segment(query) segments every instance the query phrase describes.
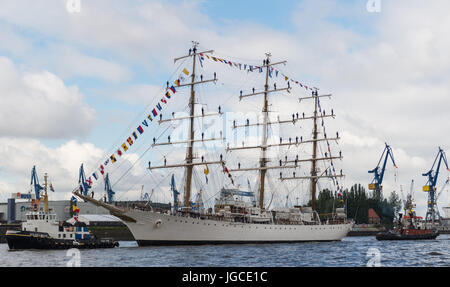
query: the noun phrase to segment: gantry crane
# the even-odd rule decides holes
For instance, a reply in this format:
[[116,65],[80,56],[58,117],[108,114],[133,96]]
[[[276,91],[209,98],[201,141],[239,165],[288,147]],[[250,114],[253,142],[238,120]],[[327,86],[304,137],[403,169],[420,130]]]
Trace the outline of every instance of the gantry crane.
[[[438,210],[436,204],[436,186],[441,164],[443,161],[449,172],[450,170],[447,161],[445,152],[439,147],[439,151],[435,159],[431,169],[427,173],[421,174],[427,177],[428,179],[426,183],[423,187],[423,191],[428,193],[428,197],[426,218],[426,222],[430,222],[434,225],[434,221],[439,221],[439,215]],[[436,168],[434,172],[435,165]]]
[[107,193],[107,200],[109,204],[113,203],[114,199],[114,194],[116,193],[112,190],[109,179],[109,175],[107,172],[105,179],[105,190]]
[[[374,192],[375,197],[379,198],[381,196],[382,188],[382,184],[387,163],[388,157],[390,157],[395,168],[397,168],[391,147],[386,143],[385,145],[386,145],[384,150],[377,165],[373,170],[369,170],[368,173],[374,173],[374,178],[370,184],[369,185],[369,190],[373,190]],[[382,166],[380,166],[381,161],[382,163],[383,158],[384,156],[384,160]]]
[[35,166],[33,166],[31,176],[31,183],[29,183],[33,186],[35,194],[35,200],[36,198],[39,202],[40,196],[40,191],[44,189],[39,183],[38,177],[37,175]]
[[85,196],[87,196],[88,191],[91,187],[91,185],[86,178],[83,165],[82,163],[79,170],[79,184],[81,191],[81,193]]

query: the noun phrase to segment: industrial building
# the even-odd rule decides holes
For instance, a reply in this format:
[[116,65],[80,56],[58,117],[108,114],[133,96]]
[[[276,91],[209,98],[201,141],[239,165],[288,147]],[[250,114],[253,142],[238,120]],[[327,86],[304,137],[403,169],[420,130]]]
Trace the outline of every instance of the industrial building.
[[[17,201],[13,199],[8,199],[8,203],[0,203],[0,222],[8,223],[25,221],[26,217],[26,213],[30,211],[31,203],[27,200],[23,200]],[[62,221],[67,220],[71,218],[70,208],[71,204],[70,200],[60,200],[58,201],[49,201],[50,210],[56,213],[58,219]],[[80,210],[80,214],[109,214],[109,211],[101,207],[96,206],[88,202],[78,202],[77,205]]]
[[[7,200],[9,202],[0,203],[0,223],[12,223],[25,221],[26,217],[26,213],[30,211],[31,205],[30,201],[21,199],[18,200],[11,198]],[[49,210],[55,212],[59,221],[65,221],[71,218],[70,207],[71,209],[71,200],[59,200],[57,201],[49,201]],[[171,205],[169,204],[138,201],[120,201],[112,203],[121,208],[134,208],[139,205],[141,206],[146,205],[149,209],[151,208],[159,210],[170,210]],[[77,206],[80,210],[79,215],[108,215],[109,211],[104,208],[88,202],[78,201]]]

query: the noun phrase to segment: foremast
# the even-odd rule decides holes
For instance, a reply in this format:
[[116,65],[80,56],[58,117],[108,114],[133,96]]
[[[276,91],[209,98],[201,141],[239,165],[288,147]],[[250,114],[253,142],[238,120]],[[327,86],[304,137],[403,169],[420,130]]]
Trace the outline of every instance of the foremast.
[[[263,119],[263,138],[261,150],[260,167],[265,167],[267,162],[266,154],[267,150],[267,145],[268,113],[268,74],[269,70],[270,58],[271,54],[267,52],[266,57],[266,73],[265,77],[264,96]],[[263,210],[264,197],[265,183],[265,178],[266,170],[261,168],[260,173],[260,191],[259,196],[260,200],[259,204],[260,210]]]
[[212,53],[213,50],[197,52],[198,42],[193,41],[193,45],[192,49],[189,49],[189,54],[175,59],[174,62],[185,58],[192,57],[193,62],[192,67],[191,82],[187,84],[182,84],[178,85],[178,88],[186,86],[190,86],[191,88],[189,100],[189,116],[185,117],[165,119],[160,119],[158,123],[160,124],[165,122],[187,120],[189,121],[189,138],[185,141],[171,142],[169,136],[169,141],[164,143],[154,143],[152,147],[163,145],[187,144],[187,147],[185,163],[179,163],[167,165],[165,161],[163,166],[157,166],[153,167],[149,166],[149,170],[168,168],[182,167],[186,169],[185,193],[184,200],[184,208],[189,212],[192,206],[191,202],[193,167],[199,165],[206,165],[223,164],[222,158],[218,161],[203,161],[203,157],[201,162],[195,162],[194,143],[198,142],[222,140],[222,138],[198,139],[195,138],[194,122],[196,118],[201,118],[207,116],[223,115],[219,107],[219,113],[213,114],[206,114],[196,115],[195,110],[196,101],[195,88],[196,85],[210,82],[216,82],[217,80],[215,73],[214,78],[209,80],[205,80],[201,77],[201,81],[196,81],[196,63],[198,55],[203,54]]

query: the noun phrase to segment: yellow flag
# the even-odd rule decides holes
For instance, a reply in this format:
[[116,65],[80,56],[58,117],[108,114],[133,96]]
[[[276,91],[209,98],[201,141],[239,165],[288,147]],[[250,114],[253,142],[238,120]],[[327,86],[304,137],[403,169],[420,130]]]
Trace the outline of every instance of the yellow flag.
[[126,152],[128,149],[127,145],[124,143],[122,145],[123,150]]
[[189,72],[185,67],[182,72],[187,75],[189,75]]

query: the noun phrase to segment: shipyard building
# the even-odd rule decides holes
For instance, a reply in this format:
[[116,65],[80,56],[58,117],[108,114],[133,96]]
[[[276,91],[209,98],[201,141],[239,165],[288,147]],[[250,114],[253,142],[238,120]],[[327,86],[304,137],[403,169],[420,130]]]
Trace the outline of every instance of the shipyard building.
[[[7,223],[21,222],[26,220],[26,213],[30,211],[31,205],[29,201],[23,200],[8,199],[8,202],[0,203],[0,222]],[[49,207],[57,216],[58,220],[65,221],[71,218],[71,200],[60,200],[58,201],[49,201]],[[80,209],[79,215],[110,215],[109,211],[102,207],[88,202],[78,201],[76,206]],[[137,201],[119,201],[114,203],[114,205],[124,208],[133,208],[138,205],[145,205],[147,202]],[[165,210],[170,210],[170,204],[156,203],[147,203],[148,208],[153,208]]]

